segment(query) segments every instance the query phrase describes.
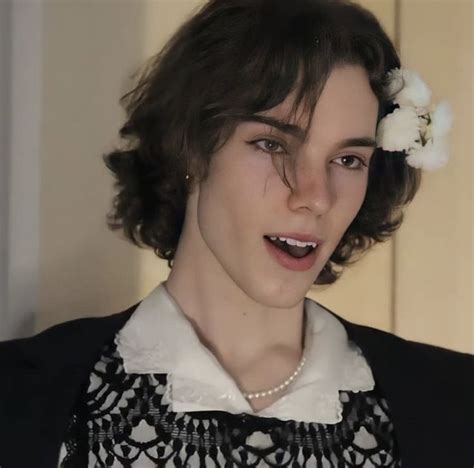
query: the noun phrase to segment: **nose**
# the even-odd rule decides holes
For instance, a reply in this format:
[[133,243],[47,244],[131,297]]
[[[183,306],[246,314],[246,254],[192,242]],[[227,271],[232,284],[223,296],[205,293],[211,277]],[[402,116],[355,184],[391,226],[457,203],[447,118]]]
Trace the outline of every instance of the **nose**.
[[325,166],[321,165],[317,167],[302,167],[296,171],[293,180],[293,189],[290,194],[288,202],[289,206],[292,210],[298,210],[302,208],[311,210],[315,215],[319,216],[323,215],[329,211],[333,202],[333,197],[331,187],[329,171]]

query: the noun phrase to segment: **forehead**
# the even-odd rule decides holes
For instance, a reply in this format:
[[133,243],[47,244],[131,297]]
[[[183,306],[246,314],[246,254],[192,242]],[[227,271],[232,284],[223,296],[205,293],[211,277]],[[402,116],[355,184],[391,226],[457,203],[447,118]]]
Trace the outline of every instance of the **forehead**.
[[289,94],[282,103],[261,114],[277,118],[299,126],[305,129],[309,123],[307,139],[311,139],[315,134],[320,142],[328,139],[351,136],[366,136],[375,135],[379,103],[377,98],[371,89],[366,70],[362,67],[357,65],[345,65],[333,69],[326,82],[315,107],[311,122],[309,122],[309,115],[303,111],[302,106],[291,115],[295,97],[295,91]]

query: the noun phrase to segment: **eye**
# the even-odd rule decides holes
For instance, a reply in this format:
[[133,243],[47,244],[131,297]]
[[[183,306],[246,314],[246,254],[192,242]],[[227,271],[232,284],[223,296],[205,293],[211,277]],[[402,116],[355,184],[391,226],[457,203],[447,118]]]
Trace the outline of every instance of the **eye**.
[[[251,144],[257,147],[258,149],[268,153],[285,153],[287,152],[283,145],[277,141],[276,140],[264,138],[264,139],[255,140],[248,143]],[[276,150],[279,146],[282,150],[283,151],[276,151]]]
[[[367,165],[364,160],[360,157],[353,155],[347,155],[334,159],[337,160],[342,160],[343,162],[342,164],[336,163],[348,169],[353,170],[361,170],[365,167],[367,167]],[[356,165],[353,164],[356,163]]]

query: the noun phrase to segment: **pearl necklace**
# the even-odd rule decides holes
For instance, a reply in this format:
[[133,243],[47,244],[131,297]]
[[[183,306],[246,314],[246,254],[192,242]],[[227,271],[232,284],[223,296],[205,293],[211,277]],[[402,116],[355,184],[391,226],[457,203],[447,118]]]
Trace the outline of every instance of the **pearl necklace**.
[[242,392],[243,396],[247,399],[252,399],[259,398],[271,395],[275,393],[279,392],[288,386],[296,377],[299,374],[305,363],[306,358],[303,356],[295,372],[283,383],[269,390],[252,393],[248,393]]

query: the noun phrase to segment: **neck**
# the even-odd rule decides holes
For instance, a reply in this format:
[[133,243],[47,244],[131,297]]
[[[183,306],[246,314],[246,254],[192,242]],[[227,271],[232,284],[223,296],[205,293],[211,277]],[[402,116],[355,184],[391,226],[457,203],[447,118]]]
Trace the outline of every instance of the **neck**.
[[304,334],[304,296],[301,283],[284,277],[270,281],[260,276],[253,278],[249,275],[239,280],[246,283],[241,287],[233,277],[239,278],[240,271],[233,275],[224,268],[201,237],[196,217],[196,197],[190,197],[185,223],[168,280],[165,284],[167,290],[189,320],[202,344],[210,351],[244,391],[252,392],[278,385],[292,375],[302,358]]
[[247,295],[236,285],[214,280],[205,275],[193,275],[188,270],[184,276],[179,273],[176,262],[165,285],[168,292],[177,303],[192,325],[202,344],[206,347],[221,361],[236,366],[247,367],[252,361],[260,361],[270,354],[277,354],[282,358],[300,361],[304,344],[304,324],[303,301],[292,308],[277,308],[262,304]]

